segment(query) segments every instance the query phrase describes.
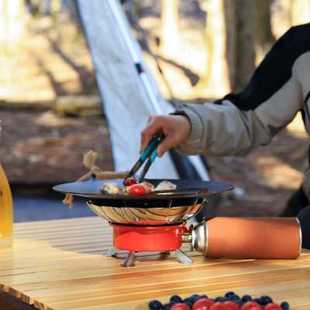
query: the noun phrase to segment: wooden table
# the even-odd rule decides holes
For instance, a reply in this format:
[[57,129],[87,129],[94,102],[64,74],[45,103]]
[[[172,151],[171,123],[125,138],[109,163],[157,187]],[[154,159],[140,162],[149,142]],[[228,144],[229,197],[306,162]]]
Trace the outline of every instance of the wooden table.
[[103,256],[103,251],[111,246],[111,229],[102,219],[95,217],[64,220],[57,220],[15,224],[15,240],[12,248],[0,249],[0,287],[40,309],[71,310],[83,310],[107,309],[114,310],[127,309],[148,310],[147,301],[156,298],[166,303],[171,295],[178,294],[184,297],[196,293],[205,293],[212,297],[220,295],[227,291],[232,290],[239,294],[251,294],[255,296],[266,294],[273,296],[276,301],[288,300],[294,309],[310,310],[310,252],[304,252],[298,260],[222,260],[206,259],[197,253],[190,253],[194,261],[192,265],[181,265],[172,256],[164,260],[142,259],[137,262],[135,267],[128,268],[120,267],[122,260]]

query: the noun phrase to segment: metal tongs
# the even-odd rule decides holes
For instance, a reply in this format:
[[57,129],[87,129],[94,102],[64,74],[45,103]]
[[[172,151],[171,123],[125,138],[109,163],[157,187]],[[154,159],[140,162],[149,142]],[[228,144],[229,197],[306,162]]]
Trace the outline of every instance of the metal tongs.
[[142,166],[145,163],[145,164],[141,173],[138,179],[138,183],[143,182],[144,179],[153,162],[154,162],[158,155],[157,152],[157,148],[164,138],[164,134],[161,134],[154,136],[150,141],[148,145],[144,150],[137,161],[130,170],[128,174],[124,179],[124,181],[129,178],[134,176],[136,173]]

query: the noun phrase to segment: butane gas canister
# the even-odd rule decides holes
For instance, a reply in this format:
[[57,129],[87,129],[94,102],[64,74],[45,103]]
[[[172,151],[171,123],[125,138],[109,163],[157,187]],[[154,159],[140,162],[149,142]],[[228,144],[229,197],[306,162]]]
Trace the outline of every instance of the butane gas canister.
[[253,218],[231,217],[215,217],[196,227],[192,232],[192,246],[197,250],[209,257],[224,258],[254,258],[269,259],[274,258],[291,259],[296,258],[300,255],[301,249],[301,231],[298,219],[294,218]]

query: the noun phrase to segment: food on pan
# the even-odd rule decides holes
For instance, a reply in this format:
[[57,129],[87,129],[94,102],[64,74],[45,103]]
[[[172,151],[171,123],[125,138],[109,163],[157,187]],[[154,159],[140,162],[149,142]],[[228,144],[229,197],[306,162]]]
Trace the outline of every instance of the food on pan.
[[117,184],[110,183],[106,183],[105,185],[104,183],[100,190],[105,193],[108,194],[120,194],[122,192],[121,188],[116,185]]
[[154,191],[154,185],[148,182],[142,182],[140,183],[134,184],[130,186],[126,187],[126,191],[129,195],[136,196],[142,196],[146,194],[148,194]]
[[138,183],[136,179],[137,178],[131,177],[124,179],[124,185],[126,186],[130,186]]
[[133,196],[143,196],[143,195],[158,191],[165,191],[174,190],[176,189],[176,185],[169,181],[163,181],[159,183],[156,187],[151,183],[146,181],[139,183],[134,182],[135,179],[124,182],[125,186],[120,188],[117,184],[113,183],[105,183],[100,189],[103,193],[108,194],[121,194],[125,195],[127,194]]
[[176,184],[173,183],[169,181],[164,181],[160,182],[155,188],[155,191],[172,190],[170,191],[176,190],[177,187]]
[[144,182],[146,181],[139,183],[140,184],[145,188],[146,193],[150,193],[154,191],[155,189],[154,185],[152,183],[148,182]]

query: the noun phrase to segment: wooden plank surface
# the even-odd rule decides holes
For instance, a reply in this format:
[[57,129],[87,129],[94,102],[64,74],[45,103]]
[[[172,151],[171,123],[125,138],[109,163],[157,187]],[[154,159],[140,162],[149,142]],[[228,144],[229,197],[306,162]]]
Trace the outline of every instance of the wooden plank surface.
[[177,262],[174,257],[159,260],[149,257],[140,258],[135,267],[125,268],[120,266],[122,260],[103,256],[103,251],[112,245],[111,229],[101,218],[92,217],[66,220],[57,220],[15,224],[15,238],[12,248],[0,249],[0,288],[16,296],[40,309],[49,310],[91,310],[148,309],[147,301],[156,298],[166,303],[171,295],[178,294],[184,297],[194,293],[208,294],[211,298],[231,290],[239,294],[250,294],[256,296],[265,294],[273,296],[276,301],[288,300],[294,309],[310,310],[310,252],[304,252],[298,260],[224,260],[206,259],[198,253],[189,253],[195,263],[186,266]]

